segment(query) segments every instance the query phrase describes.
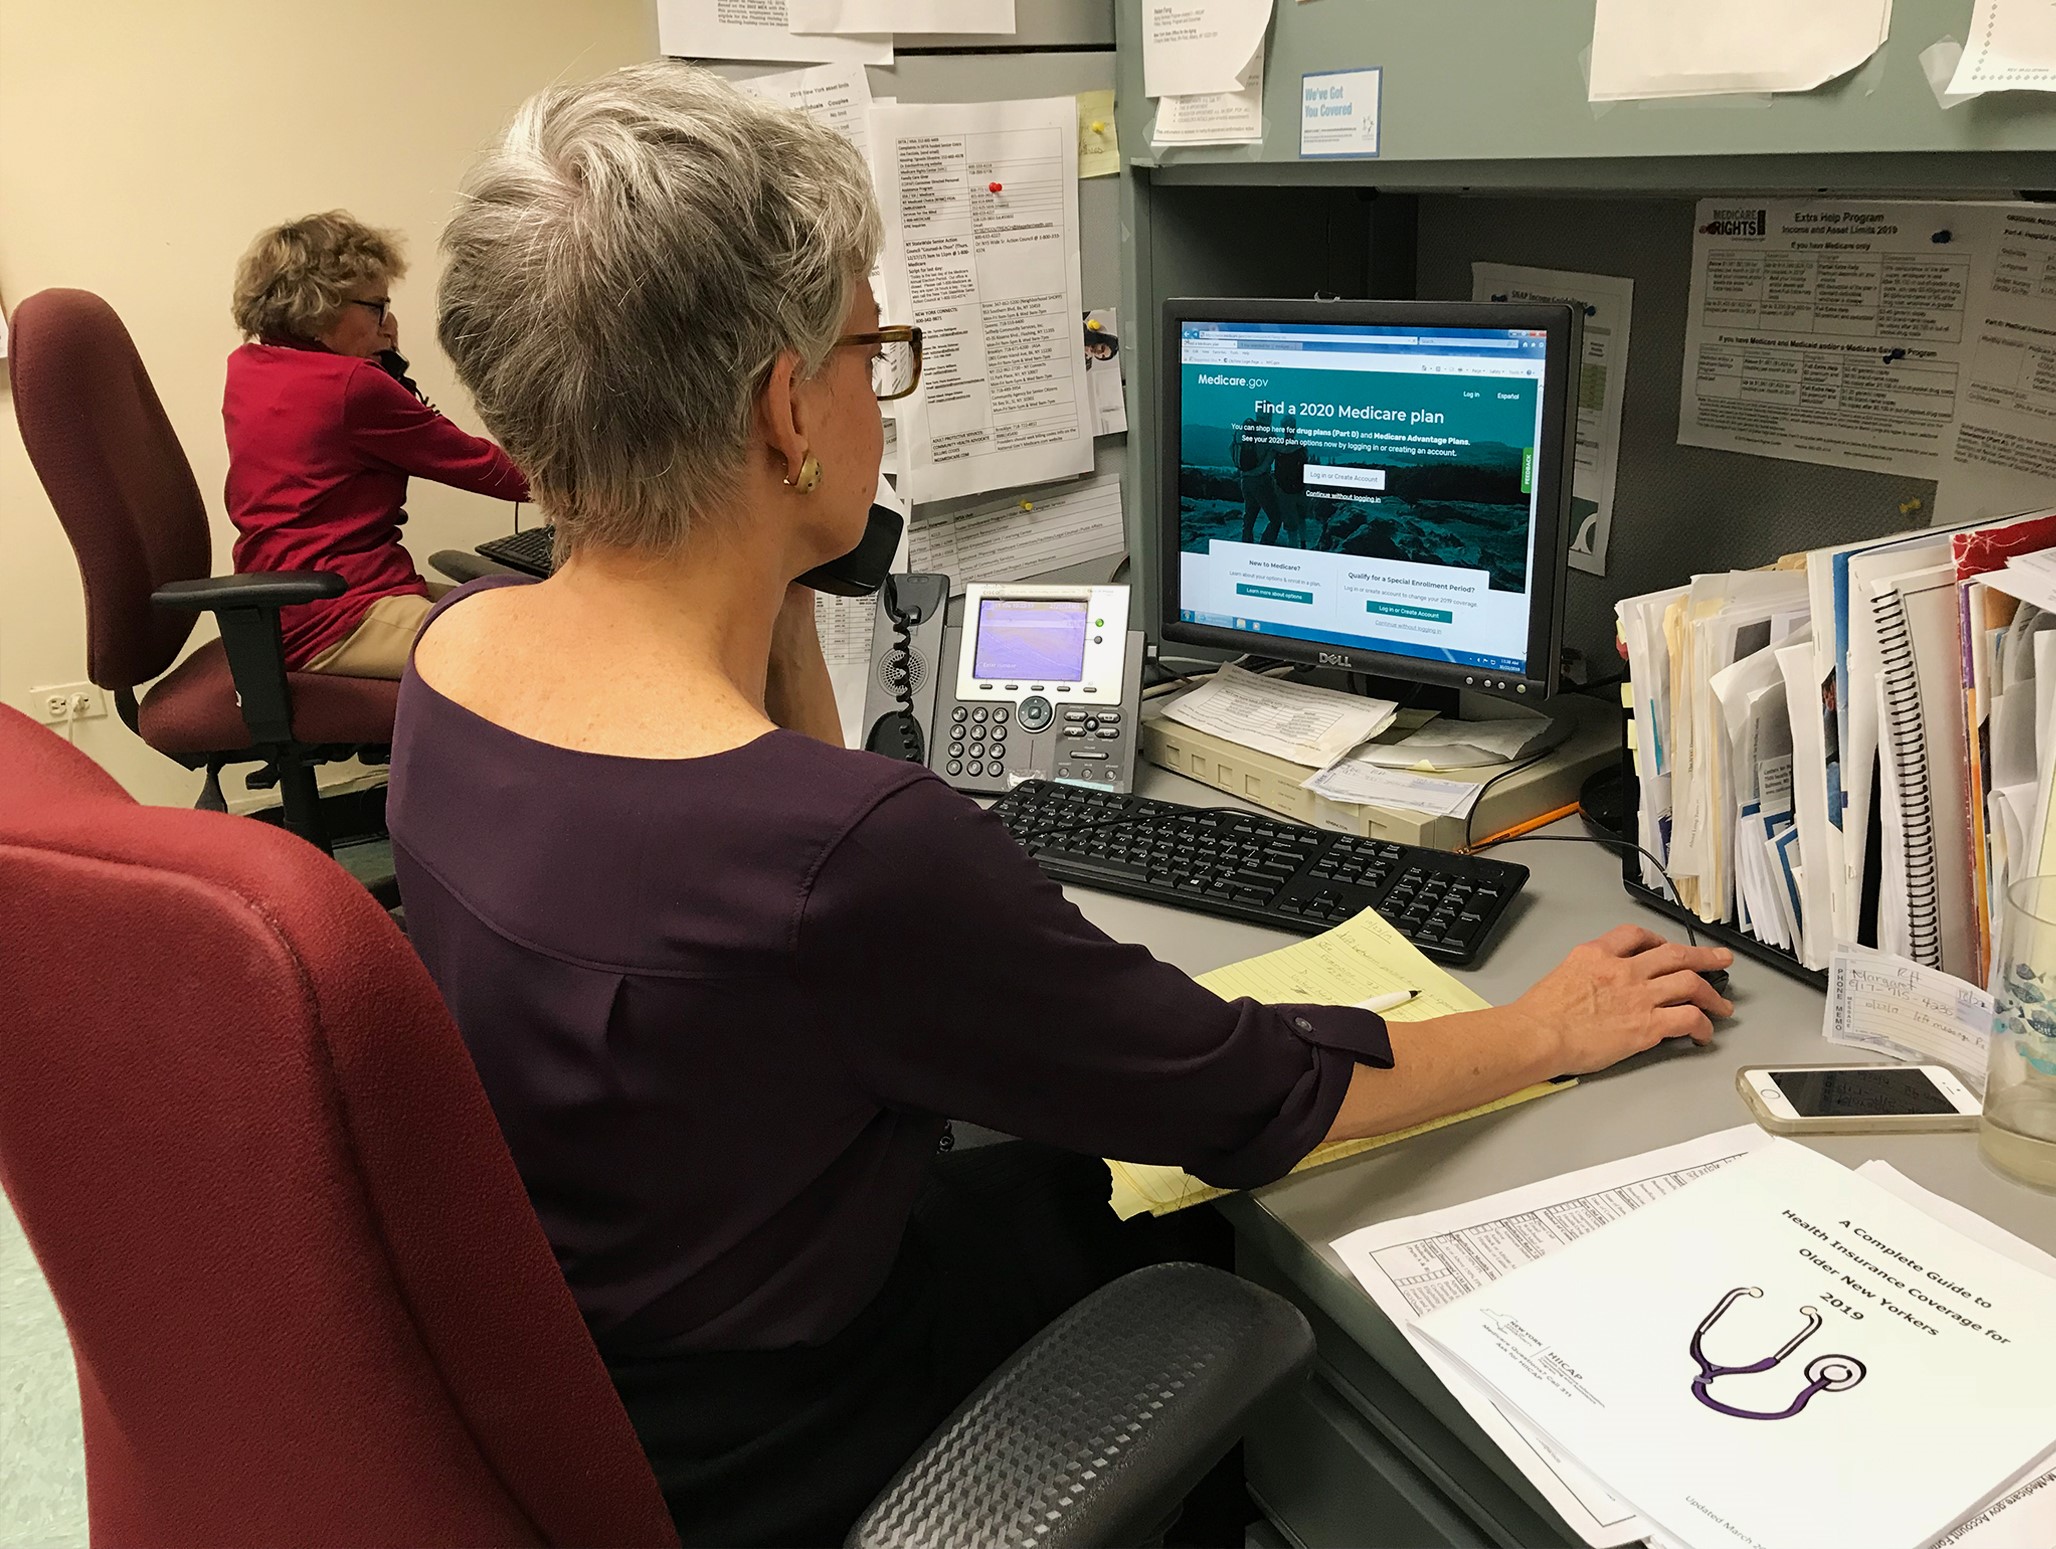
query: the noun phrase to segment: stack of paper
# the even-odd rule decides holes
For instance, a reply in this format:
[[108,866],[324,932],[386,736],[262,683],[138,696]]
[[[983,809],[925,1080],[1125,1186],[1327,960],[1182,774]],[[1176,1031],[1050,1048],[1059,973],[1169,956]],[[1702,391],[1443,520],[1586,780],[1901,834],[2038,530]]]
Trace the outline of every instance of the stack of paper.
[[1790,1142],[1732,1132],[1425,1218],[1367,1229],[1335,1247],[1507,1452],[1589,1542],[1603,1546],[1640,1536],[1690,1546],[1927,1545],[1961,1527],[1956,1543],[1993,1545],[2050,1541],[2049,1465],[2056,1456],[2054,1261],[1873,1163],[1859,1174]]
[[[1804,573],[1782,570],[1697,576],[1689,587],[1627,599],[1616,606],[1620,633],[1628,648],[1637,768],[1643,791],[1640,842],[1668,869],[1682,903],[1708,921],[1734,920],[1763,939],[1802,952],[1801,864],[1791,852],[1796,824],[1793,796],[1794,733],[1776,651],[1807,639],[1809,624]],[[1645,866],[1644,882],[1661,885],[1653,866]]]
[[2048,512],[1911,532],[1813,551],[1776,570],[1695,577],[1690,586],[1622,600],[1616,614],[1628,658],[1641,843],[1656,859],[1643,865],[1643,882],[1660,887],[1656,862],[1668,869],[1682,901],[1709,922],[1728,922],[1823,969],[1839,944],[1867,945],[1973,984],[1984,983],[2006,879],[2056,867],[2047,818],[2056,730],[2056,516]]
[[1164,716],[1235,743],[1319,770],[1330,766],[1358,745],[1392,725],[1398,711],[1396,701],[1376,699],[1261,676],[1228,664],[1200,685],[1172,700],[1163,711]]

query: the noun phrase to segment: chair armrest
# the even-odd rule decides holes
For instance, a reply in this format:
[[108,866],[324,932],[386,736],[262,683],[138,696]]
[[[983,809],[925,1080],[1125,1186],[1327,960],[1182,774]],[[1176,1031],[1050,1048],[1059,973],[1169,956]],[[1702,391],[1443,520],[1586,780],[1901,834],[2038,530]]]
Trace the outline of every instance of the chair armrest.
[[476,552],[467,550],[443,550],[430,555],[430,565],[452,581],[462,584],[483,576],[516,575],[527,578],[525,574]]
[[290,571],[236,574],[168,583],[152,592],[151,601],[157,605],[198,610],[229,608],[274,608],[340,596],[347,585],[341,574],[324,571]]
[[877,1549],[904,1543],[969,1546],[1032,1543],[1044,1549],[1147,1542],[1167,1525],[1186,1493],[1239,1439],[1254,1409],[1306,1372],[1315,1346],[1305,1317],[1282,1298],[1224,1272],[1190,1263],[1137,1270],[1086,1298],[1022,1348],[941,1426],[868,1510],[846,1539],[847,1549]]
[[255,743],[276,745],[292,743],[291,704],[279,617],[280,607],[340,596],[347,587],[342,575],[325,571],[288,571],[235,574],[169,583],[152,592],[152,603],[162,606],[215,612],[242,715]]

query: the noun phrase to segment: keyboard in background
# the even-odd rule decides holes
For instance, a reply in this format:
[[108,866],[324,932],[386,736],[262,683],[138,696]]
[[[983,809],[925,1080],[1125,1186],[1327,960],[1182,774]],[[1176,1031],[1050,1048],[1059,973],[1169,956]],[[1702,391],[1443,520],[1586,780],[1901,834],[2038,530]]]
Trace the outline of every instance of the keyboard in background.
[[1524,865],[1320,830],[1268,814],[1202,808],[1043,781],[1027,781],[990,808],[1047,874],[1055,879],[1304,934],[1315,933],[1372,908],[1431,959],[1456,966],[1473,962],[1529,875]]
[[553,571],[551,555],[554,533],[553,526],[543,525],[479,543],[475,548],[478,553],[518,571],[538,577],[547,577]]

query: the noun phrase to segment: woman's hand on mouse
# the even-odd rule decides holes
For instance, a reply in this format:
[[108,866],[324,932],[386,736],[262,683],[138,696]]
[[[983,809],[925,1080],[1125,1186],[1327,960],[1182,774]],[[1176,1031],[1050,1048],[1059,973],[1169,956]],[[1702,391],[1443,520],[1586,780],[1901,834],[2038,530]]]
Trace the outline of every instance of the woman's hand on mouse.
[[1712,1018],[1732,1015],[1733,1007],[1700,974],[1729,966],[1733,954],[1725,948],[1682,946],[1640,926],[1622,925],[1578,947],[1507,1009],[1533,1022],[1541,1033],[1555,1038],[1561,1049],[1560,1074],[1582,1074],[1598,1071],[1669,1038],[1688,1037],[1703,1045],[1713,1038]]

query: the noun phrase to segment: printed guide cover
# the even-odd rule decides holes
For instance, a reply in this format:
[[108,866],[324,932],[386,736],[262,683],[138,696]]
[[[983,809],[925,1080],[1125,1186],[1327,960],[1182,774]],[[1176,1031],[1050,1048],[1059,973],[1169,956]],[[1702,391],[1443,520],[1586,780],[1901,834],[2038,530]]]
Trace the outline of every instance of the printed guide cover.
[[1868,1180],[1796,1143],[1780,1141],[1417,1320],[1415,1326],[1657,1527],[1660,1537],[1701,1548],[1806,1549],[1829,1544],[1920,1549],[2056,1446],[2056,1301],[2048,1279],[1968,1239]]

